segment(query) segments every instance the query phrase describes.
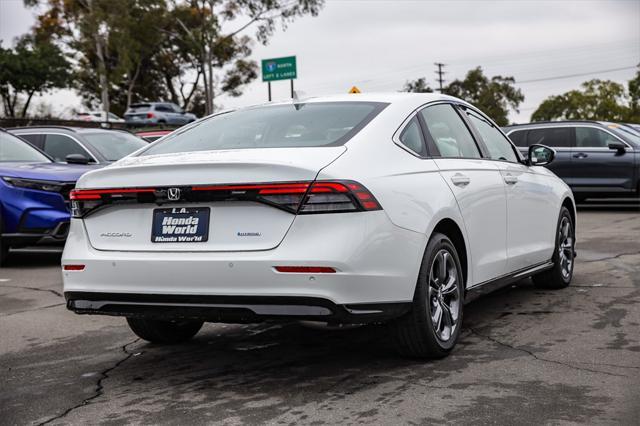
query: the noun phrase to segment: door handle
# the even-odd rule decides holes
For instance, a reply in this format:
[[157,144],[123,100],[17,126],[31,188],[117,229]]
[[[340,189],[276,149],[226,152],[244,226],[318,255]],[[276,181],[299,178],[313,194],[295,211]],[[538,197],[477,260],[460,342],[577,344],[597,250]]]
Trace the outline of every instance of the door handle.
[[464,187],[470,183],[470,178],[464,175],[458,173],[450,178],[453,184],[460,187]]
[[504,175],[504,180],[506,184],[512,185],[516,184],[518,181],[518,177],[510,174],[506,174],[508,175]]
[[580,152],[581,153],[574,154],[573,157],[576,158],[587,158],[588,156],[588,154]]

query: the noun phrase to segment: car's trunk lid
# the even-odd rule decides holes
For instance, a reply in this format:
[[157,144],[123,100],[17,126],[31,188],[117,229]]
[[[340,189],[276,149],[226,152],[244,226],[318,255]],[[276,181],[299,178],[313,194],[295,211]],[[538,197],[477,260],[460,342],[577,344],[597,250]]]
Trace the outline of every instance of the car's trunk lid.
[[[92,247],[101,250],[136,251],[243,251],[272,249],[280,243],[294,220],[296,214],[259,202],[243,199],[241,191],[237,191],[238,197],[231,196],[224,200],[208,200],[196,202],[182,200],[144,203],[119,203],[99,209],[83,218]],[[172,188],[190,191],[195,187],[199,187],[310,181],[314,180],[320,170],[347,150],[344,146],[334,147],[255,149],[201,152],[143,157],[130,157],[102,170],[83,176],[78,183],[78,188],[102,189],[121,188],[142,188],[153,189],[169,196],[168,191]],[[162,238],[158,242],[158,234],[171,235],[171,229],[157,227],[178,225],[182,232],[190,232],[196,217],[202,222],[208,216],[208,231],[198,227],[197,234],[206,238],[189,239],[183,234],[175,235],[177,241]]]

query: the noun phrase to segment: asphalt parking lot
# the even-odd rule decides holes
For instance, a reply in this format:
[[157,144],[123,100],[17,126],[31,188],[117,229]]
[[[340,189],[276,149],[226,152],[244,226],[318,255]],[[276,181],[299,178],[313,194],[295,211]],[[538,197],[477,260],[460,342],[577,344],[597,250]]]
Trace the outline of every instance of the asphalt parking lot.
[[640,208],[636,204],[598,204],[581,206],[578,216],[578,257],[572,286],[560,291],[535,290],[529,279],[467,305],[461,341],[450,357],[441,361],[423,362],[399,358],[391,348],[383,325],[331,331],[306,328],[298,324],[218,325],[207,324],[191,343],[161,348],[136,339],[121,318],[77,316],[65,310],[58,253],[17,252],[8,268],[0,270],[0,424],[212,424],[320,424],[355,423],[382,424],[430,423],[519,424],[637,424],[640,414]]

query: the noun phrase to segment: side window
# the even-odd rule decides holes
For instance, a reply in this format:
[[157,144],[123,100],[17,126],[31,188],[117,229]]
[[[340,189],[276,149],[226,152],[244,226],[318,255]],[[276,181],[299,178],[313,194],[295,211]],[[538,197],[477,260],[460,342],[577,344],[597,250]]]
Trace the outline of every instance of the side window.
[[44,135],[36,134],[26,134],[24,135],[17,135],[21,138],[26,140],[31,144],[36,147],[40,149],[43,149],[44,141]]
[[528,145],[537,144],[542,144],[551,147],[567,148],[571,147],[571,129],[567,127],[563,128],[557,127],[549,127],[549,128],[529,130],[527,137]]
[[412,151],[420,155],[426,155],[426,151],[420,127],[417,118],[414,117],[410,122],[404,129],[400,137],[400,142]]
[[428,131],[428,135],[432,140],[441,157],[466,158],[481,158],[479,150],[470,132],[452,105],[445,104],[441,104],[425,108],[420,113],[425,121]]
[[73,154],[80,154],[89,159],[93,159],[91,155],[75,141],[69,137],[64,135],[48,134],[46,137],[44,145],[44,151],[52,157],[58,162],[65,162],[68,155]]
[[525,130],[521,130],[519,131],[515,131],[511,132],[508,136],[515,145],[519,147],[527,147],[526,135],[527,131]]
[[616,142],[620,141],[610,134],[597,128],[585,127],[576,127],[576,147],[591,148],[607,148],[610,142]]
[[155,108],[156,111],[163,112],[174,112],[172,108],[166,105],[156,105]]
[[479,132],[488,150],[491,159],[513,162],[518,162],[518,158],[513,147],[508,139],[503,136],[497,128],[483,118],[471,113],[467,113],[473,125]]

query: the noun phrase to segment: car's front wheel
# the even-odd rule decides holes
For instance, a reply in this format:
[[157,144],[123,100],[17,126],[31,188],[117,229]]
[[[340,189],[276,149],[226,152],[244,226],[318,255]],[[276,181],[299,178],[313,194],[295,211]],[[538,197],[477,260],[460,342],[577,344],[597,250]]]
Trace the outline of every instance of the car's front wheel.
[[555,249],[553,255],[552,260],[554,264],[553,268],[532,277],[535,286],[539,288],[556,289],[567,287],[571,281],[574,267],[575,249],[575,227],[569,210],[563,206],[561,210],[556,233]]
[[191,321],[187,320],[183,321],[178,320],[174,321],[169,321],[138,318],[127,318],[128,325],[137,336],[152,343],[167,344],[173,344],[185,342],[196,335],[203,325],[203,321]]
[[407,356],[425,358],[441,358],[447,355],[454,347],[458,339],[462,323],[463,310],[464,280],[460,261],[455,247],[448,237],[437,232],[431,238],[426,248],[419,274],[411,312],[400,318],[393,323],[396,345],[400,353]]

